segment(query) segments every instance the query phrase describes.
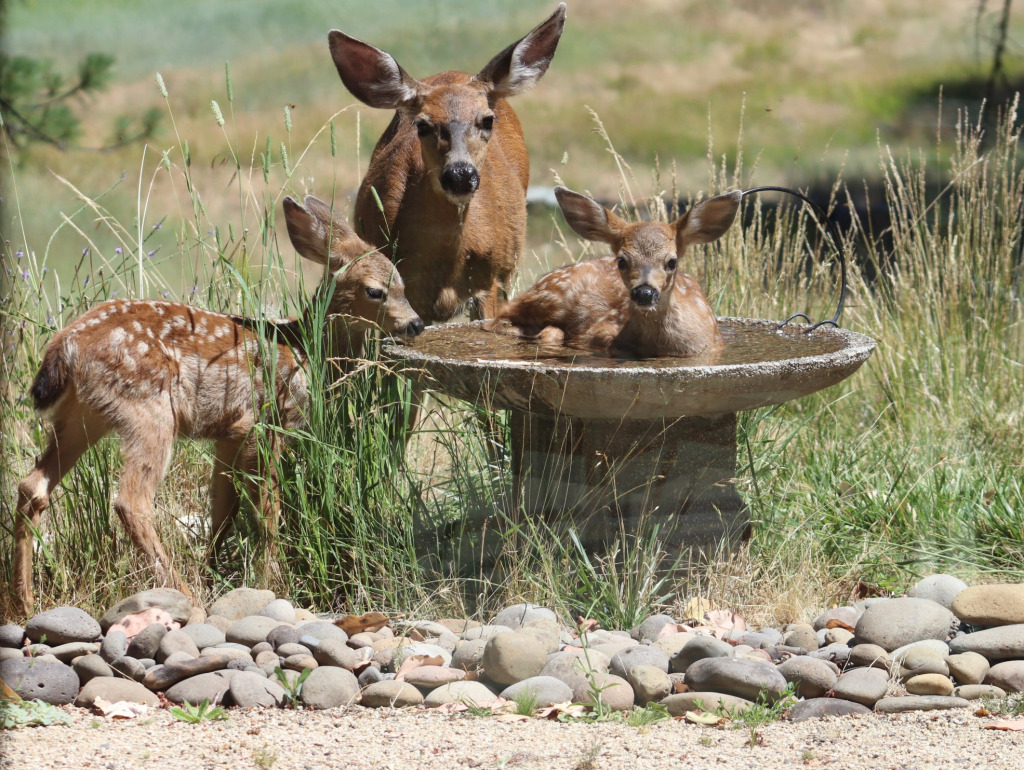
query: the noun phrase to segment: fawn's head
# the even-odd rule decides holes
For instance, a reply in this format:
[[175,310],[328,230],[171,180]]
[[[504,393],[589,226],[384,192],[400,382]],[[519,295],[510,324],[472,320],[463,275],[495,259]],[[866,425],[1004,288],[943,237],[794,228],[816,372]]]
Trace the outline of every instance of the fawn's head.
[[306,196],[303,206],[290,197],[284,197],[283,204],[288,233],[294,247],[300,255],[326,267],[325,281],[334,281],[334,289],[328,307],[328,314],[346,316],[353,328],[363,331],[378,327],[390,334],[415,336],[423,331],[424,323],[409,304],[405,296],[404,283],[392,262],[356,235],[347,222],[336,216],[327,204],[312,196]]
[[611,246],[615,254],[620,275],[626,287],[633,305],[641,310],[652,310],[657,307],[662,297],[670,295],[680,259],[690,244],[712,242],[722,236],[732,224],[739,207],[742,192],[734,191],[711,198],[696,205],[673,223],[648,222],[630,223],[590,198],[562,187],[555,187],[555,194],[562,213],[574,232],[584,239],[606,243]]
[[355,97],[372,107],[397,110],[412,122],[418,134],[425,168],[434,185],[455,205],[466,205],[478,187],[489,141],[494,131],[519,131],[516,125],[502,130],[494,106],[499,99],[523,93],[533,87],[548,69],[564,26],[566,11],[563,2],[548,19],[520,40],[501,52],[473,77],[451,72],[432,78],[429,84],[409,76],[389,54],[336,30],[328,33],[331,53],[342,81]]

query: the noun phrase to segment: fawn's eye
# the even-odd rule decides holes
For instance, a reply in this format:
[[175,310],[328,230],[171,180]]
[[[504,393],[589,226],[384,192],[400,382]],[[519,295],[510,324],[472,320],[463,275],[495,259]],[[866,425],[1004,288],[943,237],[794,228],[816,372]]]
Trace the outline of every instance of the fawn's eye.
[[384,290],[377,288],[367,288],[366,293],[369,298],[375,300],[380,300],[384,298]]
[[628,265],[626,259],[620,256],[616,258],[616,264],[619,270],[625,270]]
[[417,130],[418,136],[423,137],[429,136],[433,129],[432,125],[428,121],[422,120],[415,120],[414,124]]
[[482,118],[480,122],[480,126],[481,130],[488,132],[493,131],[493,125],[495,120],[495,116],[490,115]]
[[677,258],[671,258],[666,263],[666,271],[674,271],[677,266]]

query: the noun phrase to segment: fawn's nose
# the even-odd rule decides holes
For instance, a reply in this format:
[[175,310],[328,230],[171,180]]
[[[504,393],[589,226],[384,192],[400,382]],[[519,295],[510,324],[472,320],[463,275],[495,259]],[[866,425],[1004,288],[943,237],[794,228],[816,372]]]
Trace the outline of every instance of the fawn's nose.
[[642,307],[649,307],[655,305],[659,298],[659,292],[653,287],[649,285],[643,284],[633,288],[630,293],[630,297],[634,303]]
[[405,330],[405,334],[408,336],[413,337],[417,336],[423,332],[425,325],[423,321],[418,317],[408,323]]
[[441,177],[441,186],[447,192],[458,196],[469,195],[475,192],[479,185],[479,174],[476,168],[468,163],[456,163],[444,168]]

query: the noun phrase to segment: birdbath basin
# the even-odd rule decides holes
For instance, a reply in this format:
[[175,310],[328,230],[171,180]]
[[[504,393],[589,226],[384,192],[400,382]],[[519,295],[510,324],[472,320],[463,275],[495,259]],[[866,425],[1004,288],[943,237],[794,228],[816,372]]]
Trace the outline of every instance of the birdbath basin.
[[383,356],[399,364],[403,374],[423,385],[484,407],[511,411],[511,459],[517,511],[570,525],[588,551],[596,553],[621,534],[640,533],[645,526],[658,525],[658,536],[669,549],[714,550],[724,543],[729,548],[750,533],[750,513],[735,488],[737,448],[737,412],[790,401],[838,383],[857,370],[876,346],[873,339],[849,330],[823,327],[806,334],[799,324],[778,330],[776,321],[721,318],[724,347],[716,353],[694,357],[621,360],[560,347],[545,347],[485,331],[477,322],[431,327],[410,343],[385,343]]

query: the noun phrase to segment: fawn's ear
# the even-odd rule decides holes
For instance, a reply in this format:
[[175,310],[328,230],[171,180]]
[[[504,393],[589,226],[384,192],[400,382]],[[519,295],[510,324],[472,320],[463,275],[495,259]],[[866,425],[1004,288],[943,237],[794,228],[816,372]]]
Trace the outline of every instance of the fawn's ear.
[[340,269],[347,261],[345,248],[355,235],[350,226],[341,217],[335,217],[332,209],[324,202],[312,196],[306,196],[303,206],[287,195],[283,200],[283,205],[289,237],[296,251],[306,259],[326,266],[333,271]]
[[426,86],[406,73],[391,55],[373,46],[353,38],[338,30],[331,30],[328,37],[331,54],[342,82],[355,98],[374,108],[411,110],[421,94],[427,90]]
[[731,227],[737,213],[742,195],[741,191],[737,190],[708,199],[694,206],[675,222],[677,249],[680,254],[685,250],[686,246],[692,243],[707,243],[717,240]]
[[562,2],[552,15],[520,40],[505,49],[495,57],[475,76],[475,80],[489,84],[491,95],[499,97],[508,97],[522,93],[532,88],[546,72],[553,58],[564,27],[566,16],[566,4]]
[[593,199],[564,187],[558,186],[554,190],[557,201],[565,219],[576,234],[587,240],[607,243],[617,250],[621,242],[621,233],[626,223],[613,212],[601,205]]

